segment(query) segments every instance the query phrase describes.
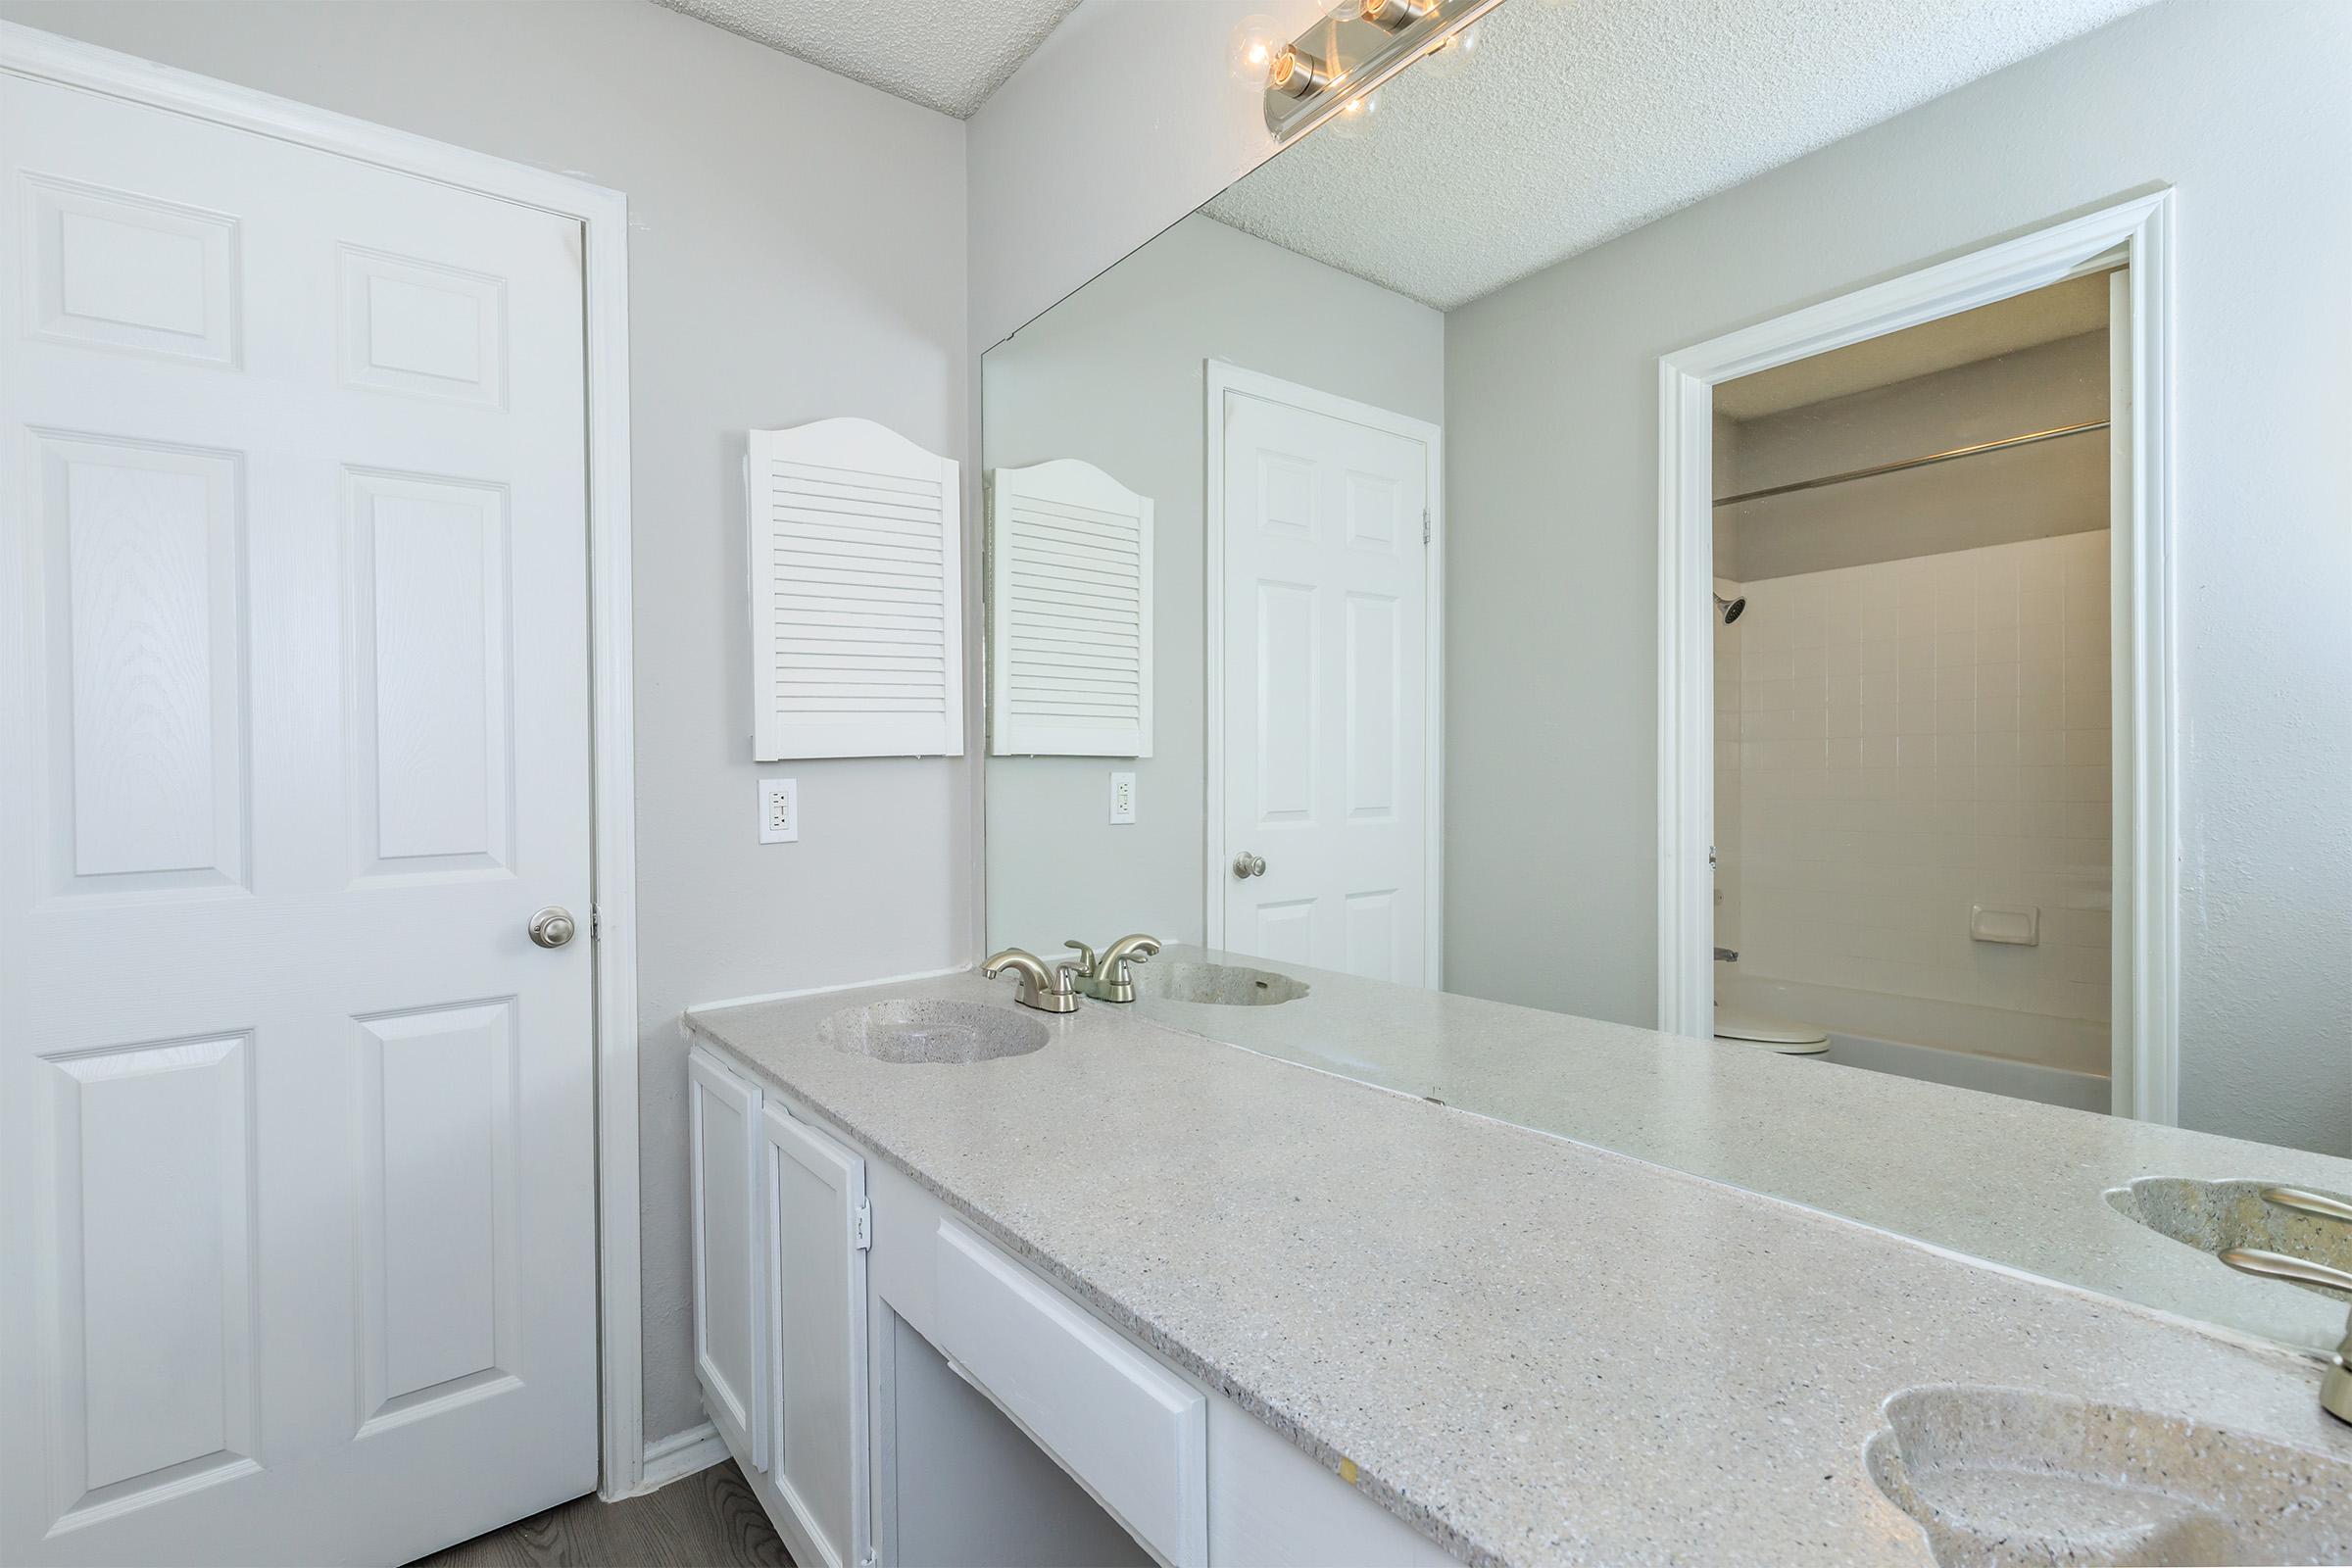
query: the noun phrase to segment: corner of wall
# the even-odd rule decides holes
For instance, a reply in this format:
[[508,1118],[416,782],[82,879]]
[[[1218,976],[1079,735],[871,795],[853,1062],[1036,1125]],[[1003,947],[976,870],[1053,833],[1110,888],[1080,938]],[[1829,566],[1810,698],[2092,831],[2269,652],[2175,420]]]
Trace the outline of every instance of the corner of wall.
[[976,352],[1004,337],[1276,152],[1257,90],[1229,73],[1226,47],[1236,25],[1252,13],[1269,13],[1279,25],[1301,30],[1322,13],[1315,0],[1196,0],[1182,5],[1085,0],[970,120],[967,152],[972,324]]

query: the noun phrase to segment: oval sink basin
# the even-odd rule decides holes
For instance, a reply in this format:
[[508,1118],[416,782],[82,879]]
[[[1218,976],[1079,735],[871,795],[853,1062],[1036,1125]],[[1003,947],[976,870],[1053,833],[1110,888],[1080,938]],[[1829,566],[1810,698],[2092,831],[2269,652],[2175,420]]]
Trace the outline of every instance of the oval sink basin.
[[845,1009],[819,1022],[816,1039],[836,1050],[893,1063],[967,1063],[1037,1052],[1050,1037],[1044,1024],[995,1005],[927,1000],[892,1000]]
[[1133,968],[1138,998],[1225,1005],[1272,1005],[1305,997],[1309,989],[1305,983],[1271,971],[1204,962],[1153,960]]
[[1880,1491],[1920,1524],[1936,1564],[1957,1565],[2328,1563],[2352,1560],[2352,1462],[2143,1410],[2000,1387],[1934,1386],[1902,1391],[1883,1406],[1888,1424],[1865,1444],[1864,1463]]
[[[2266,1202],[2259,1195],[2263,1187],[2298,1184],[2246,1180],[2209,1180],[2146,1176],[2105,1192],[2106,1202],[2123,1215],[2183,1245],[2211,1254],[2241,1248],[2284,1252],[2352,1273],[2352,1227]],[[2352,1293],[2297,1282],[2283,1282],[2340,1302],[2352,1302]],[[2344,1194],[2327,1194],[2351,1202]]]

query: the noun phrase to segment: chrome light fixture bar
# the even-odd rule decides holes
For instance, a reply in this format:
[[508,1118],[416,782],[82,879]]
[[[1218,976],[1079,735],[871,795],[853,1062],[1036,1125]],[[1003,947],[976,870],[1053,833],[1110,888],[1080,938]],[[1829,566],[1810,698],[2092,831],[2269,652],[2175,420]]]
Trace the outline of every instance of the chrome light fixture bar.
[[1502,0],[1362,0],[1352,16],[1325,18],[1275,52],[1268,62],[1264,100],[1265,122],[1278,140],[1290,140],[1364,96],[1500,4]]

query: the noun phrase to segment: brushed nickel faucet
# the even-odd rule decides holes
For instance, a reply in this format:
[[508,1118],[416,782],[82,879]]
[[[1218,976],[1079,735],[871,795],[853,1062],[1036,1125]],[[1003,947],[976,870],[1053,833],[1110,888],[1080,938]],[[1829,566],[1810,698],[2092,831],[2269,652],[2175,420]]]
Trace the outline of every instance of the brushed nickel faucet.
[[1016,977],[1015,1003],[1048,1013],[1068,1013],[1076,1011],[1078,999],[1073,965],[1064,963],[1049,969],[1037,956],[1016,947],[1000,953],[986,960],[981,971],[989,979],[1010,970]]
[[1065,947],[1076,950],[1074,985],[1082,994],[1108,1003],[1132,1003],[1137,997],[1130,964],[1143,962],[1162,950],[1158,938],[1138,932],[1119,938],[1098,956],[1092,948],[1076,939],[1065,941]]
[[[2219,1254],[2221,1261],[2233,1269],[2254,1276],[2352,1293],[2352,1273],[2289,1254],[2251,1249],[2231,1249]],[[2322,1381],[2320,1397],[2323,1409],[2339,1420],[2352,1424],[2352,1315],[2348,1315],[2345,1337],[2332,1353]],[[2352,1204],[2328,1195],[2283,1186],[2263,1188],[2261,1198],[2276,1206],[2323,1219],[2352,1224]]]

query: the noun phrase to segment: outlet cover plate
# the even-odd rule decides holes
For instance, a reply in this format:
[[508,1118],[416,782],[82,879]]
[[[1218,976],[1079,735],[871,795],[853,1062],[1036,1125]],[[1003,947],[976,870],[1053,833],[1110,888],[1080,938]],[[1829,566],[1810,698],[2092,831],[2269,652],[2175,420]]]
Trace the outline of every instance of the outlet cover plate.
[[1109,774],[1109,822],[1115,825],[1133,823],[1136,819],[1135,808],[1136,775],[1133,771],[1114,771]]
[[789,778],[769,778],[760,780],[760,839],[762,844],[798,842],[800,822],[797,801],[797,781]]

